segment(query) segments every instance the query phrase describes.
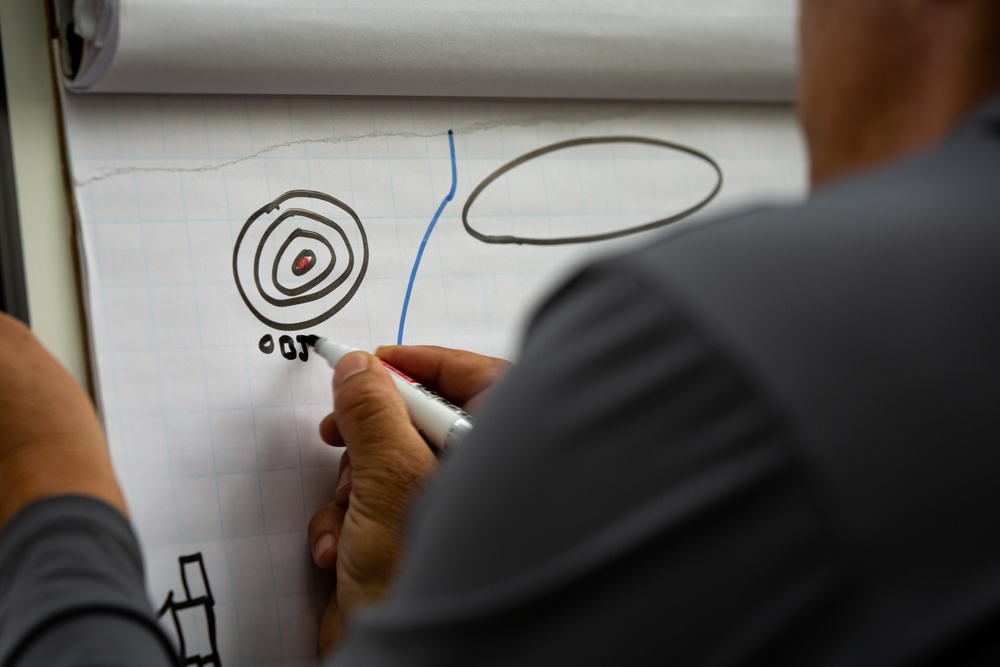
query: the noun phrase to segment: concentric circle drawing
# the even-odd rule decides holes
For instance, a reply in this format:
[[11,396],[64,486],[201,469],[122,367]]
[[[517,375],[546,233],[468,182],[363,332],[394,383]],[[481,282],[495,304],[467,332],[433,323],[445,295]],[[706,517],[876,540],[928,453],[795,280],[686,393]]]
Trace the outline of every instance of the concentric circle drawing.
[[323,322],[346,306],[359,288],[368,268],[368,238],[359,217],[348,205],[329,195],[311,190],[292,190],[283,194],[251,215],[239,233],[233,252],[233,274],[239,292],[250,311],[264,324],[283,331],[304,329]]
[[[707,154],[697,149],[677,143],[653,138],[638,136],[598,136],[579,138],[560,142],[539,148],[523,155],[501,166],[479,183],[467,199],[462,212],[462,222],[468,234],[482,242],[495,244],[560,245],[608,240],[662,227],[689,217],[709,204],[719,193],[723,184],[723,172],[717,161]],[[596,144],[642,144],[677,152],[696,159],[708,165],[714,176],[714,182],[705,193],[704,197],[682,211],[643,223],[600,233],[557,236],[529,236],[522,234],[492,234],[476,228],[470,221],[470,212],[477,199],[489,186],[509,172],[534,159],[565,149]]]

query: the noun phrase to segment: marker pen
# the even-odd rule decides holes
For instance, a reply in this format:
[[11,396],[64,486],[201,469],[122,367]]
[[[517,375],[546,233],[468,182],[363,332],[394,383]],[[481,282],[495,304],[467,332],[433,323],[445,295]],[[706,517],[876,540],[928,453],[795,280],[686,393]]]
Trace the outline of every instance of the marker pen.
[[[390,374],[407,407],[412,422],[419,432],[431,445],[440,450],[444,450],[459,441],[470,433],[475,420],[468,414],[407,376],[387,363],[382,362]],[[327,360],[332,369],[344,355],[359,349],[335,342],[329,339],[315,336],[306,336],[302,339],[314,348],[317,354]]]

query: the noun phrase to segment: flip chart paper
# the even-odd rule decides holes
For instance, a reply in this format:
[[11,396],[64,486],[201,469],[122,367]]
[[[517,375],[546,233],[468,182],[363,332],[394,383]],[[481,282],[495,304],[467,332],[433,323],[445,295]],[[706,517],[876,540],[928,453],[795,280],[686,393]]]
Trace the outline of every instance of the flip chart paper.
[[[365,349],[398,340],[443,345],[514,357],[526,317],[548,290],[581,261],[734,211],[750,202],[797,199],[805,189],[804,157],[791,109],[787,106],[386,100],[242,97],[69,95],[63,97],[73,192],[78,215],[99,400],[116,466],[144,547],[151,599],[167,629],[183,641],[185,656],[218,659],[203,664],[304,666],[315,664],[316,627],[328,584],[312,565],[305,531],[310,514],[333,497],[338,453],[320,442],[316,426],[331,407],[330,370],[296,340],[296,335],[319,334]],[[466,230],[462,210],[489,176],[464,217],[468,227],[485,236],[531,241],[600,236],[666,219],[708,201],[707,206],[673,226],[602,241],[547,245],[484,242]],[[526,161],[525,155],[563,144]],[[666,143],[697,150],[709,160]]]
[[63,62],[68,86],[79,92],[317,95],[363,95],[551,98],[791,101],[795,69],[795,0],[408,0],[354,0],[338,2],[295,0],[75,0],[62,0],[63,44],[81,43],[75,57],[65,48]]

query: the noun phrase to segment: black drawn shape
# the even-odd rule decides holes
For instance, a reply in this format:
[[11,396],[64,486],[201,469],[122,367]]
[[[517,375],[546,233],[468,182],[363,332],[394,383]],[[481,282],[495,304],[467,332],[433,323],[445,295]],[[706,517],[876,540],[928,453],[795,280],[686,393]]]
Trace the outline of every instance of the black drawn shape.
[[304,275],[314,267],[316,259],[315,253],[312,250],[306,249],[299,252],[292,263],[291,272],[297,277]]
[[293,340],[290,335],[282,335],[279,339],[279,345],[282,356],[288,360],[294,360],[297,356]]
[[[213,599],[201,552],[178,557],[184,596],[180,598],[171,590],[157,614],[157,618],[163,618],[169,611],[176,633],[181,664],[187,665],[223,667],[217,646],[216,627]],[[203,630],[196,635],[192,636],[194,630]]]
[[251,312],[263,323],[280,331],[293,331],[307,328],[323,322],[346,306],[360,287],[368,268],[368,242],[365,230],[357,214],[345,203],[324,193],[308,190],[291,190],[254,212],[243,226],[237,238],[233,253],[233,275],[240,295]]
[[318,338],[316,336],[302,335],[297,335],[296,340],[300,345],[301,352],[300,350],[298,357],[301,361],[308,361],[308,352],[310,340]]
[[[480,241],[493,244],[557,245],[600,241],[617,238],[662,227],[689,217],[709,204],[717,196],[723,185],[723,172],[716,160],[700,150],[673,142],[641,136],[599,136],[578,138],[548,145],[525,154],[501,166],[479,183],[466,200],[462,213],[462,222],[467,232]],[[517,228],[517,233],[487,233],[483,228],[489,224],[473,225],[471,211],[473,205],[490,185],[533,160],[547,156],[558,157],[552,155],[571,148],[612,145],[622,150],[651,147],[679,153],[681,157],[694,158],[686,161],[695,167],[700,162],[708,166],[713,174],[712,182],[702,197],[679,212],[659,216],[649,222],[650,214],[646,213],[646,221],[621,228],[621,221],[626,217],[618,211],[609,211],[605,217],[610,228],[588,233],[555,234],[545,229],[532,229],[530,235],[519,228],[542,220],[552,222],[554,215],[543,211],[532,215],[522,216],[500,213],[494,216],[480,214],[481,218],[505,219],[508,225]],[[533,186],[533,192],[518,192],[508,179],[507,188],[499,187],[496,201],[511,207],[525,202],[547,204],[546,197],[558,198],[558,194],[552,192],[557,184],[547,183],[543,171],[540,178],[523,174]],[[598,165],[600,177],[595,186],[580,181],[578,196],[586,198],[588,192],[596,189],[611,192],[627,192],[636,184],[617,182],[626,179],[616,173],[619,163],[615,157],[604,158]],[[585,216],[582,210],[577,214],[566,216],[574,231]],[[564,164],[579,171],[580,160],[565,159]],[[650,167],[645,170],[650,181],[657,176]],[[680,174],[687,176],[688,166]]]
[[266,354],[271,354],[274,350],[274,340],[272,334],[266,334],[259,340],[259,347],[260,351]]

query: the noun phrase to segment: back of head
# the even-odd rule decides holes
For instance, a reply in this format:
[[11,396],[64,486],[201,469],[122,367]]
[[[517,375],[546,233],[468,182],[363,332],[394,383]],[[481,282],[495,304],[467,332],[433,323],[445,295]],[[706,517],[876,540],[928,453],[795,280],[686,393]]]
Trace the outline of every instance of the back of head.
[[939,141],[968,111],[1000,91],[1000,3],[995,0],[801,0],[801,31],[802,69],[799,87],[799,109],[811,156],[813,184],[818,184],[896,158]]

